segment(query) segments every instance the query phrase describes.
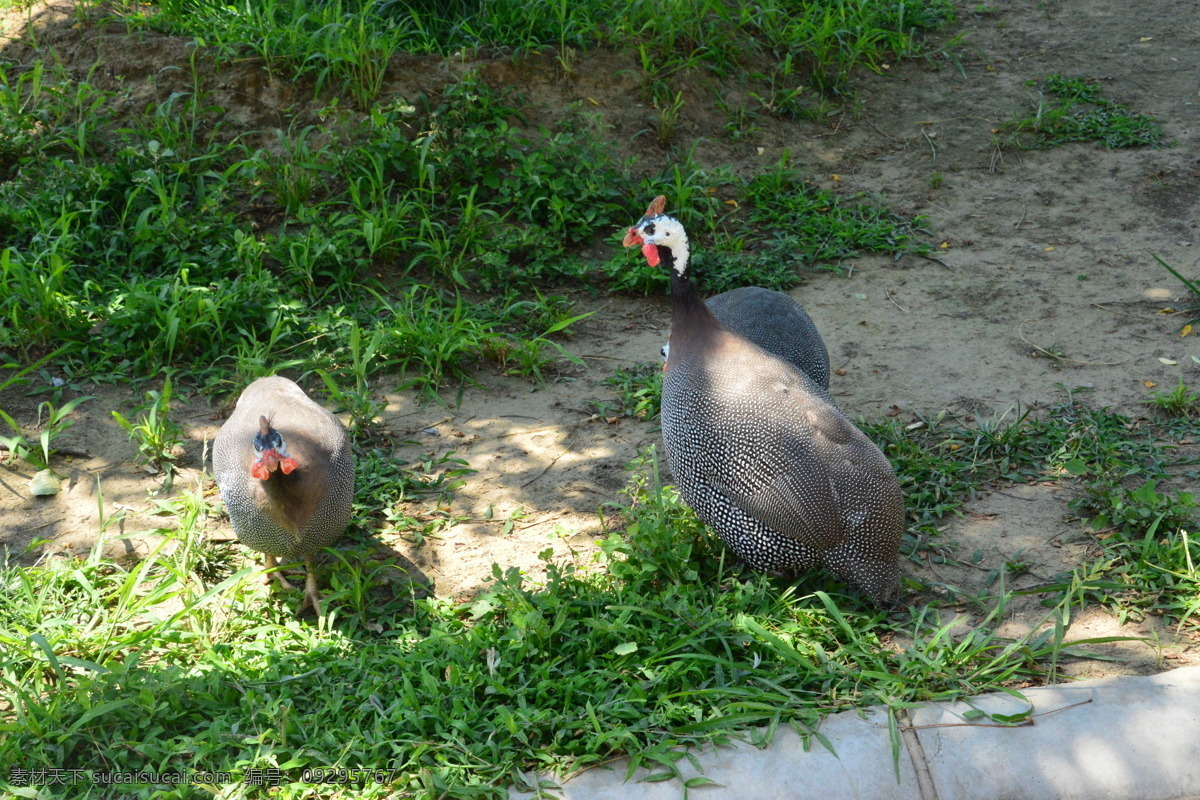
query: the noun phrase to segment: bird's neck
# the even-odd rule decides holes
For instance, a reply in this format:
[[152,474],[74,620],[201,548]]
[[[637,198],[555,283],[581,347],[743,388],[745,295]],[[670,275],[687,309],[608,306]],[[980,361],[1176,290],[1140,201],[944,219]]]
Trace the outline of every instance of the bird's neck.
[[667,256],[662,259],[670,269],[671,275],[672,328],[671,341],[671,357],[685,357],[692,348],[699,346],[722,327],[701,297],[695,285],[684,269],[682,274],[674,268],[673,256]]

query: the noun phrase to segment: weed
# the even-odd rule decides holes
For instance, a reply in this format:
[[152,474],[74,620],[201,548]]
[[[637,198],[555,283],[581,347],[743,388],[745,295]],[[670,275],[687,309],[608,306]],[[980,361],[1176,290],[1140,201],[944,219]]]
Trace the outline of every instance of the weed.
[[[454,521],[445,510],[450,495],[464,483],[463,478],[474,472],[466,461],[450,453],[437,456],[430,454],[416,465],[397,459],[387,450],[371,448],[357,453],[356,488],[351,525],[364,533],[374,532],[378,518],[384,520],[380,533],[400,535],[413,539],[419,546],[427,537],[434,536]],[[416,505],[431,496],[435,497],[433,507],[421,507]]]
[[113,417],[138,445],[139,457],[152,469],[156,471],[163,469],[170,471],[176,457],[175,450],[181,442],[183,433],[181,427],[170,418],[172,394],[172,380],[168,377],[165,381],[161,392],[149,390],[143,412],[135,424],[117,411],[112,412]]
[[[1131,113],[1123,106],[1100,96],[1100,86],[1078,79],[1066,78],[1060,75],[1051,75],[1046,79],[1042,97],[1032,118],[1016,116],[1002,128],[1008,133],[1007,143],[1025,149],[1075,142],[1101,141],[1108,149],[1158,144],[1162,131],[1153,119],[1143,114]],[[1057,103],[1047,103],[1046,93],[1058,97]]]
[[1181,377],[1175,388],[1169,392],[1161,391],[1152,391],[1150,404],[1166,414],[1187,419],[1193,419],[1200,414],[1200,393],[1194,391],[1185,386]]
[[684,105],[683,91],[676,92],[672,98],[668,90],[665,96],[658,99],[655,105],[658,112],[658,117],[656,129],[656,142],[660,148],[665,149],[674,141],[681,111]]
[[378,353],[393,362],[400,368],[405,387],[416,387],[429,396],[436,396],[436,390],[453,380],[468,380],[467,363],[479,356],[482,342],[493,326],[475,320],[459,296],[450,302],[439,293],[427,287],[415,286],[406,291],[397,304],[386,306],[387,317],[383,323],[386,336],[379,344]]
[[38,405],[36,427],[41,429],[34,444],[24,436],[20,425],[4,410],[0,408],[0,417],[12,431],[14,435],[10,437],[0,437],[0,443],[9,454],[9,462],[20,458],[39,470],[49,469],[51,455],[56,451],[52,446],[52,441],[74,425],[74,420],[69,419],[69,415],[82,403],[95,398],[88,396],[76,397],[57,409],[50,401],[44,401]]
[[656,420],[660,414],[662,385],[662,363],[639,364],[629,370],[619,369],[604,382],[614,387],[618,397],[618,413],[631,416],[639,420]]
[[317,370],[317,375],[321,378],[334,401],[350,415],[352,428],[358,433],[366,433],[379,424],[378,416],[387,403],[377,400],[370,386],[370,376],[389,367],[392,362],[377,359],[389,333],[383,327],[375,327],[365,339],[358,321],[351,320],[346,350],[348,362],[339,372],[353,379],[353,388],[346,388],[325,370]]
[[1188,291],[1195,304],[1184,310],[1190,317],[1184,326],[1185,332],[1190,332],[1190,326],[1200,320],[1200,283],[1186,278],[1173,267],[1165,262],[1155,254],[1151,254],[1155,261],[1181,282]]

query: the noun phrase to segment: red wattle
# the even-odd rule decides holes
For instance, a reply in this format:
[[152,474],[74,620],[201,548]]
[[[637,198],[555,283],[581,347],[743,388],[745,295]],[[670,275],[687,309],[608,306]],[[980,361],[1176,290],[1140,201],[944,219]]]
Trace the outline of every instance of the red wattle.
[[270,469],[260,460],[254,462],[250,469],[251,476],[259,480],[268,480],[270,475]]
[[296,461],[293,457],[288,456],[279,460],[279,467],[284,474],[287,475],[291,474],[298,466]]
[[659,265],[660,261],[657,245],[647,242],[642,245],[642,252],[646,259],[648,264],[652,267],[656,267]]

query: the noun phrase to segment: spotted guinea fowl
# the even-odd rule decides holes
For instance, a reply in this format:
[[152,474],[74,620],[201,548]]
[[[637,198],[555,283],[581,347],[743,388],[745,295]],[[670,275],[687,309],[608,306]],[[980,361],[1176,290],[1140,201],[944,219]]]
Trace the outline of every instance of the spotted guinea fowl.
[[782,570],[824,565],[879,604],[892,604],[899,596],[898,550],[902,534],[903,498],[891,466],[876,446],[838,410],[822,387],[800,369],[762,349],[720,323],[700,297],[688,274],[689,241],[681,224],[664,213],[665,201],[660,195],[624,237],[625,247],[640,246],[649,264],[671,269],[672,337],[663,379],[662,428],[666,457],[683,498],[741,559],[757,570]]
[[[293,381],[278,376],[258,379],[243,391],[232,414],[217,434],[213,447],[213,470],[236,535],[246,546],[264,553],[266,569],[278,568],[277,557],[287,561],[306,560],[305,600],[301,612],[310,604],[319,615],[320,611],[312,554],[340,539],[349,521],[354,487],[354,461],[348,436],[340,421],[306,395]],[[273,573],[284,587],[293,588],[278,570]]]
[[[705,303],[723,325],[770,353],[788,361],[805,373],[824,389],[829,389],[829,360],[827,350],[816,326],[801,306],[788,294],[759,287],[741,287],[709,298]],[[669,343],[662,347],[663,359],[668,358]]]

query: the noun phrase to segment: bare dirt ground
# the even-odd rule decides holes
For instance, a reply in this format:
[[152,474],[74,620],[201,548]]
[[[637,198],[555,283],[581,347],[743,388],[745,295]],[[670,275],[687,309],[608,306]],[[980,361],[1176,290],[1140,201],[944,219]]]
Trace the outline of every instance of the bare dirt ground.
[[[697,80],[688,86],[679,142],[704,162],[751,175],[789,151],[815,183],[846,193],[869,192],[900,213],[923,215],[938,259],[866,257],[846,264],[848,275],[813,274],[793,292],[822,330],[835,370],[830,391],[849,415],[912,421],[941,412],[982,421],[1063,401],[1067,390],[1086,389],[1085,401],[1135,416],[1148,415],[1149,381],[1161,388],[1198,384],[1200,340],[1180,337],[1181,286],[1150,257],[1155,253],[1187,276],[1200,272],[1200,75],[1195,66],[1200,30],[1192,0],[1033,2],[1025,0],[982,11],[964,5],[955,57],[907,62],[856,79],[857,102],[820,123],[758,119],[759,131],[735,143],[721,135],[725,118],[711,103],[714,88],[736,96],[737,89]],[[478,589],[494,563],[538,572],[538,551],[589,553],[602,526],[596,509],[621,497],[627,463],[659,436],[652,424],[595,417],[594,401],[612,401],[604,381],[617,367],[655,361],[670,324],[665,299],[610,296],[597,301],[580,292],[577,311],[595,310],[566,346],[587,361],[541,387],[482,371],[453,410],[393,394],[384,421],[397,436],[399,459],[453,451],[476,471],[453,497],[451,512],[465,520],[419,546],[401,539],[382,542],[445,595],[464,596]],[[0,469],[0,540],[17,554],[34,538],[85,551],[98,529],[97,490],[102,485],[106,513],[125,507],[124,533],[150,532],[170,518],[154,515],[154,494],[164,481],[134,465],[135,449],[109,412],[135,406],[144,389],[84,387],[99,398],[82,406],[62,444],[87,452],[62,465],[69,487],[55,499],[30,498],[24,469]],[[925,579],[980,589],[987,571],[1020,554],[1031,570],[1014,585],[1031,585],[1083,561],[1090,543],[1069,520],[1069,490],[1059,485],[1021,485],[984,493],[942,535],[962,553],[983,549],[982,569],[906,562],[906,570]],[[641,131],[652,123],[653,109],[638,104],[633,62],[598,53],[582,57],[569,78],[550,59],[513,62],[500,58],[452,65],[413,58],[396,64],[385,94],[434,93],[463,69],[478,68],[489,81],[515,85],[548,115],[579,100],[600,112],[619,148],[653,166],[665,157]],[[1109,151],[1091,143],[1026,152],[997,148],[996,128],[1033,108],[1038,94],[1027,82],[1058,73],[1100,81],[1106,96],[1160,120],[1168,146]],[[63,11],[34,11],[41,47],[51,46],[81,76],[98,60],[97,80],[120,78],[132,104],[171,91],[169,64],[186,65],[185,43],[149,34],[130,42],[121,25],[73,27]],[[278,110],[303,101],[303,93],[248,67],[213,79],[211,101],[250,126],[285,126]],[[1200,661],[1200,647],[1149,620],[1120,632],[1161,637],[1167,650],[1141,644],[1121,645],[1118,664],[1076,666],[1078,675],[1152,671]],[[177,486],[201,481],[203,443],[220,427],[221,411],[198,396],[177,412],[191,434]],[[18,62],[32,58],[22,16],[8,20],[0,56]],[[1097,611],[1075,621],[1076,636],[1115,634],[1116,621]],[[1039,622],[1043,609],[1031,600],[1013,607],[1005,630],[1019,631]],[[37,399],[9,392],[0,406],[31,423]],[[230,535],[226,520],[210,520],[214,535]],[[649,198],[630,197],[631,222]],[[135,553],[147,540],[132,538],[118,546]],[[524,513],[507,532],[505,522],[515,510]]]

